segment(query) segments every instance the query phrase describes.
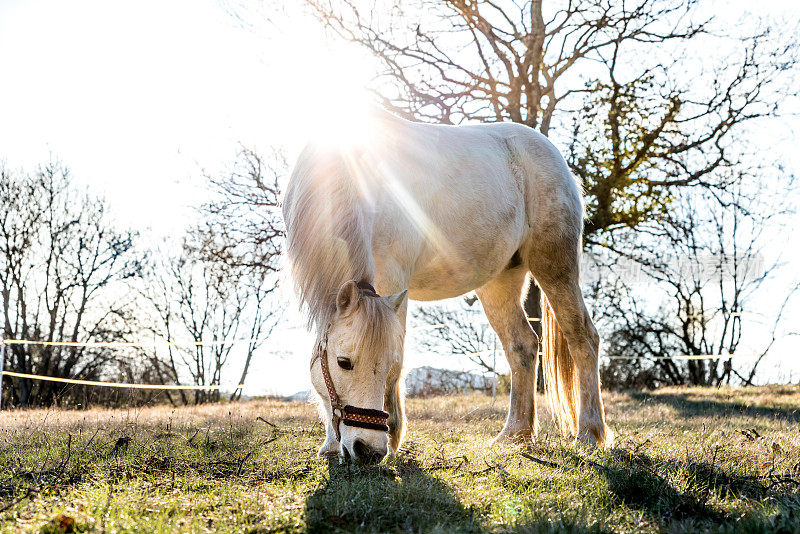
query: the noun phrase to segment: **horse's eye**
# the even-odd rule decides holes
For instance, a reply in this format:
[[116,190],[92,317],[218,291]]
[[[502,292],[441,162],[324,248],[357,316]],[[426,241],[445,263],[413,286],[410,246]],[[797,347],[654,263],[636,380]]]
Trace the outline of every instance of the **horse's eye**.
[[353,365],[350,359],[348,358],[341,357],[337,358],[337,364],[343,369],[347,370],[351,370],[353,369]]

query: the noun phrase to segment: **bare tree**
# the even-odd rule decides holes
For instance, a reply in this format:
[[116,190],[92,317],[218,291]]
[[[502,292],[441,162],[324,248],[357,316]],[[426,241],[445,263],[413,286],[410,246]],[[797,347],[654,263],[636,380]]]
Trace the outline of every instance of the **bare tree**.
[[[782,295],[774,309],[762,316],[772,317],[771,337],[753,359],[744,361],[738,353],[746,325],[757,315],[752,307],[765,284],[780,268],[780,259],[767,264],[762,250],[771,240],[771,230],[793,213],[784,197],[741,184],[746,180],[734,180],[740,185],[714,195],[698,192],[682,195],[669,220],[661,222],[661,230],[643,240],[640,235],[630,240],[620,235],[614,242],[615,264],[599,271],[595,302],[600,321],[607,322],[611,331],[607,351],[612,356],[624,356],[634,361],[613,361],[603,370],[608,383],[654,387],[666,384],[717,385],[734,382],[749,385],[753,383],[759,365],[775,341],[787,304],[798,288],[796,284]],[[676,357],[698,356],[698,359],[672,359]]]
[[287,165],[283,153],[276,151],[265,157],[250,149],[243,147],[229,172],[219,175],[209,174],[205,175],[213,198],[201,208],[202,223],[196,229],[194,239],[203,258],[231,266],[258,269],[266,275],[278,272],[282,240],[284,234],[282,217],[279,210],[281,193],[278,181],[287,174]]
[[495,333],[491,328],[480,308],[464,307],[450,307],[442,305],[429,305],[418,308],[414,313],[413,318],[422,323],[423,327],[431,330],[419,339],[420,345],[429,350],[440,350],[443,346],[447,348],[455,355],[463,355],[487,372],[493,373],[497,370],[493,356],[501,345]]
[[[220,175],[206,175],[212,199],[200,208],[201,223],[188,232],[180,255],[169,256],[151,269],[151,283],[145,293],[161,320],[152,330],[179,344],[166,346],[166,354],[154,357],[154,365],[176,382],[187,374],[195,385],[219,385],[223,372],[228,372],[230,358],[237,346],[245,347],[237,385],[245,383],[254,355],[276,325],[281,309],[272,296],[277,287],[283,228],[279,208],[279,180],[286,172],[286,162],[278,151],[265,158],[250,149],[242,148],[230,170]],[[200,390],[195,395],[194,402],[219,400],[218,390],[210,394]],[[235,387],[229,400],[241,399],[242,387]],[[240,345],[230,343],[238,337],[248,340]],[[185,403],[189,400],[183,392],[179,399]]]
[[[241,397],[241,385],[245,382],[254,355],[274,328],[278,312],[268,300],[275,288],[275,280],[260,271],[241,265],[234,266],[221,261],[210,261],[197,255],[197,243],[186,242],[180,255],[169,256],[166,252],[150,269],[145,294],[156,313],[159,321],[151,327],[154,332],[168,341],[163,355],[155,357],[169,378],[177,383],[187,380],[196,385],[218,386],[222,384],[223,374],[230,376],[230,361],[233,354],[242,354],[240,370],[235,376],[238,381],[229,399],[236,400]],[[220,400],[220,389],[195,390],[193,402],[198,403]],[[181,391],[180,396],[184,403],[190,400]]]
[[[125,340],[131,329],[131,296],[125,280],[139,276],[141,267],[133,251],[135,233],[118,230],[107,220],[105,202],[84,192],[73,184],[67,170],[58,163],[52,162],[32,173],[14,172],[0,167],[0,293],[2,297],[3,337],[28,340],[81,342]],[[99,379],[110,374],[129,373],[132,367],[115,352],[94,347],[41,345],[10,345],[5,369],[24,373],[66,378]],[[11,402],[22,406],[51,404],[58,401],[64,386],[50,382],[16,378],[8,382]]]
[[[730,145],[724,141],[746,121],[774,113],[783,95],[792,90],[793,77],[785,76],[796,64],[797,43],[791,31],[783,35],[751,19],[748,34],[717,36],[713,19],[698,15],[699,0],[670,0],[622,2],[603,0],[568,0],[557,2],[472,1],[460,0],[395,2],[391,16],[353,0],[308,0],[313,13],[338,36],[367,48],[384,68],[376,80],[375,90],[387,107],[422,120],[445,123],[510,121],[523,123],[549,136],[554,125],[561,126],[561,136],[569,135],[575,122],[588,142],[573,162],[583,180],[594,170],[609,167],[595,179],[606,187],[590,187],[590,211],[602,211],[586,226],[589,235],[616,223],[607,210],[623,208],[612,201],[615,191],[636,192],[639,197],[649,195],[634,179],[661,166],[665,176],[646,182],[658,201],[665,189],[699,182],[721,164],[729,160]],[[708,47],[712,42],[731,52],[700,62],[692,50],[698,46]],[[585,115],[600,105],[606,120],[598,123]],[[635,218],[628,214],[626,226],[647,219],[647,212]],[[640,110],[638,116],[624,111],[626,106]],[[629,124],[615,123],[624,112]]]

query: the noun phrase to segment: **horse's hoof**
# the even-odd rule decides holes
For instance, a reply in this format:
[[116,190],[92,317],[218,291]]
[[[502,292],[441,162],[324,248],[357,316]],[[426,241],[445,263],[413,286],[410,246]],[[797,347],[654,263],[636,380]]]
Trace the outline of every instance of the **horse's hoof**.
[[326,440],[322,447],[319,449],[318,454],[319,457],[331,459],[333,458],[340,457],[342,453],[342,450],[338,441],[331,439],[326,439]]
[[504,430],[491,441],[490,446],[501,444],[513,445],[516,444],[526,444],[532,442],[533,436],[530,430],[509,431]]
[[607,449],[612,447],[614,442],[614,434],[607,426],[603,425],[600,427],[593,427],[584,429],[578,433],[576,440],[577,442],[587,446],[600,448],[601,449]]

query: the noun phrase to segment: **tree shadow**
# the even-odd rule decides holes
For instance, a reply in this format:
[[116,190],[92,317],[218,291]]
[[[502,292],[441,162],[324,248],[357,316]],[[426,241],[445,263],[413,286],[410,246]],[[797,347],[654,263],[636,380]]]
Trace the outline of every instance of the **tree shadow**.
[[614,449],[607,454],[604,464],[590,462],[590,466],[605,478],[615,504],[622,504],[643,514],[654,521],[669,523],[673,521],[696,517],[717,521],[722,519],[717,512],[708,507],[706,498],[692,491],[679,491],[670,479],[660,473],[654,459],[644,453],[634,453],[621,449]]
[[683,394],[675,394],[639,392],[632,392],[631,397],[640,402],[665,404],[674,408],[682,417],[706,417],[710,416],[721,417],[739,416],[744,417],[760,417],[783,420],[789,422],[800,422],[800,410],[796,408],[752,406],[736,401],[715,401],[699,399],[691,399],[689,393]]
[[478,518],[479,511],[464,506],[455,493],[448,485],[432,476],[414,459],[399,459],[393,465],[361,466],[349,464],[339,465],[338,461],[329,461],[328,480],[306,499],[305,508],[306,527],[309,532],[350,532],[354,530],[373,532],[401,531],[408,532],[480,532],[484,530]]
[[[785,499],[771,488],[768,480],[730,474],[719,466],[704,462],[666,464],[645,454],[618,448],[606,453],[602,464],[582,458],[573,452],[573,461],[578,465],[586,463],[605,479],[612,498],[611,507],[622,505],[638,512],[647,519],[671,530],[706,530],[711,527],[721,532],[738,532],[746,526],[745,530],[753,532],[773,532],[777,527],[780,532],[796,532],[800,525],[794,530],[781,530],[787,519],[796,517],[800,503],[794,497]],[[772,518],[756,515],[742,516],[714,507],[712,497],[723,499],[731,497],[751,502],[761,502],[769,497],[778,506],[779,513]]]

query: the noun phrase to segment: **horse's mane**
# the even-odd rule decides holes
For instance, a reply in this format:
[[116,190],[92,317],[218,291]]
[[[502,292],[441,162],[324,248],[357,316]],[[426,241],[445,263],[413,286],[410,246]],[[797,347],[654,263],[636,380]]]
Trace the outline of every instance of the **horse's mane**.
[[283,209],[287,235],[286,253],[295,287],[302,306],[308,315],[309,326],[314,326],[319,333],[331,321],[335,308],[336,296],[341,284],[349,280],[373,282],[375,269],[372,257],[369,224],[370,211],[364,200],[362,191],[353,176],[352,165],[342,151],[310,145],[303,150],[296,164],[285,195]]

